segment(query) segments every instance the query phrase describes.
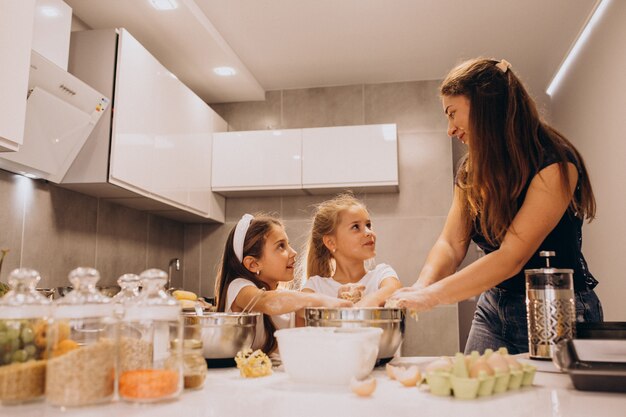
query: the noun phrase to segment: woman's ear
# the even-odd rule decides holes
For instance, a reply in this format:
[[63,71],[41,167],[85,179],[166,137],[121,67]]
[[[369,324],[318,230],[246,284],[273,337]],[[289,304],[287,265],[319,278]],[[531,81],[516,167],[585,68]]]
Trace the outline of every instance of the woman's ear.
[[244,256],[243,262],[242,262],[245,268],[254,274],[255,274],[260,270],[260,266],[258,262],[254,257],[250,256],[246,256],[245,258]]
[[322,239],[324,244],[328,250],[332,253],[335,251],[336,247],[336,243],[334,237],[331,235],[324,235]]

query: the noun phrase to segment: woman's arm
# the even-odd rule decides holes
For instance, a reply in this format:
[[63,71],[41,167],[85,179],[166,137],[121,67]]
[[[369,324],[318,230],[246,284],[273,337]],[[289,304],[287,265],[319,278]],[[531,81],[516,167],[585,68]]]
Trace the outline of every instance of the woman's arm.
[[455,187],[453,202],[450,209],[443,229],[441,234],[433,246],[427,257],[424,265],[413,287],[418,288],[424,288],[455,272],[457,268],[465,257],[469,244],[469,233],[466,229],[466,225],[462,213],[462,204],[458,187]]
[[327,307],[331,308],[348,307],[354,305],[349,301],[323,295],[311,292],[289,291],[266,291],[262,294],[258,294],[262,290],[254,286],[248,286],[241,289],[233,304],[233,311],[241,311],[257,295],[260,297],[252,310],[258,312],[269,315],[277,315],[297,311],[309,307]]
[[413,294],[398,294],[396,298],[404,300],[399,304],[422,312],[438,304],[451,304],[479,294],[518,273],[533,255],[547,236],[556,226],[569,206],[577,181],[577,171],[575,166],[569,162],[568,167],[571,187],[568,193],[563,191],[561,175],[558,164],[553,164],[541,170],[533,179],[529,187],[525,200],[513,221],[501,244],[499,249],[483,257],[461,270]]
[[402,285],[398,278],[394,276],[390,276],[383,279],[380,285],[378,290],[370,294],[365,296],[359,301],[354,306],[361,307],[379,307],[384,305],[386,300],[397,290],[402,287]]

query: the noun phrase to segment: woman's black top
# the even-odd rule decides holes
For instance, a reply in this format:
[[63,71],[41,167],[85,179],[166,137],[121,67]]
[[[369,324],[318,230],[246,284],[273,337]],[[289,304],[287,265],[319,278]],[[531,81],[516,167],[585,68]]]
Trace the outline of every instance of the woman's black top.
[[[588,270],[587,263],[582,253],[582,219],[574,215],[571,209],[568,209],[555,227],[541,244],[534,255],[524,266],[520,272],[497,285],[498,288],[520,293],[525,293],[525,270],[543,268],[547,265],[545,259],[539,256],[540,251],[555,251],[555,256],[550,258],[550,266],[556,268],[565,268],[574,270],[573,276],[575,291],[582,291],[593,288],[599,283]],[[490,245],[480,231],[479,219],[477,219],[471,233],[471,238],[487,255],[500,247]],[[557,163],[559,159],[554,155],[546,157],[536,173],[532,174],[517,201],[519,210],[524,200],[531,181],[538,172],[549,165]],[[581,171],[577,158],[572,154],[568,154],[568,159],[577,166],[580,179]],[[580,193],[580,180],[576,188],[575,193]]]

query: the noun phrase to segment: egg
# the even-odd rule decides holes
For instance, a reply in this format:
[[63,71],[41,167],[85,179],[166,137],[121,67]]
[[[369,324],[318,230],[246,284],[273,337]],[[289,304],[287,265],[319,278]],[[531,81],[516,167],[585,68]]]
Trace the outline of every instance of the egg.
[[446,372],[451,372],[453,367],[452,361],[447,357],[443,356],[438,359],[432,362],[426,367],[426,371],[429,372],[441,371]]
[[486,359],[480,358],[475,361],[472,365],[470,369],[470,378],[477,378],[482,370],[489,376],[494,376],[494,371],[488,364]]
[[359,396],[364,397],[372,395],[376,388],[377,384],[376,379],[372,377],[362,380],[358,380],[353,377],[350,382],[350,387],[353,393]]
[[387,376],[392,380],[395,380],[395,377],[394,370],[396,367],[388,363],[387,363],[385,367]]
[[489,356],[486,360],[488,365],[496,372],[500,371],[503,372],[509,372],[509,365],[504,357],[498,352],[495,352]]
[[392,371],[395,377],[400,383],[406,387],[413,387],[417,385],[422,379],[420,372],[417,366],[410,366],[409,368],[399,367],[393,367]]
[[513,357],[509,355],[505,355],[504,358],[509,366],[510,370],[522,370],[522,365]]

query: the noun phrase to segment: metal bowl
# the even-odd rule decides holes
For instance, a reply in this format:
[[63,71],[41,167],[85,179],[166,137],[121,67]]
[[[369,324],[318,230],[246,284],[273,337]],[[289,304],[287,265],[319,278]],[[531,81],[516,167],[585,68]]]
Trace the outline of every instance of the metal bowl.
[[[183,313],[186,332],[191,324],[199,324],[200,332],[200,337],[203,343],[203,347],[204,357],[208,359],[233,359],[239,351],[252,347],[256,333],[257,322],[259,321],[260,313],[235,313],[213,312],[205,312],[201,315],[194,313]],[[185,335],[186,338],[190,338],[190,335]]]
[[383,330],[379,346],[378,360],[382,361],[391,359],[398,349],[403,339],[404,333],[404,314],[403,309],[397,308],[340,308],[336,309],[320,307],[311,307],[305,309],[305,322],[306,326],[320,327],[341,327],[345,328],[366,327],[377,327]]

